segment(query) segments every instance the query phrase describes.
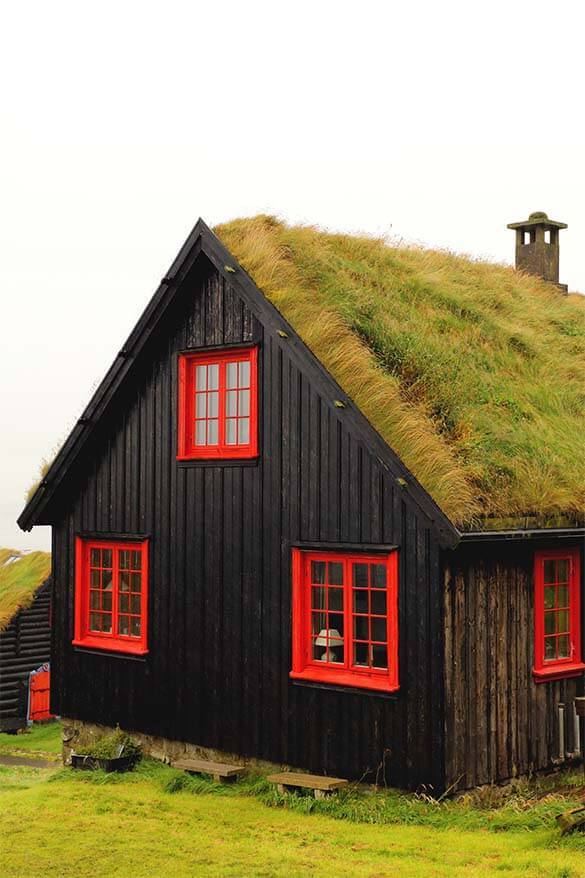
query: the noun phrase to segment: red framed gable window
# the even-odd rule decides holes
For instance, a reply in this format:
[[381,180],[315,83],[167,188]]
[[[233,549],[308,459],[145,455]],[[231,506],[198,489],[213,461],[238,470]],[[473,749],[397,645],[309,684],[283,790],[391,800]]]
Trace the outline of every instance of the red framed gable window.
[[113,541],[76,538],[75,628],[73,645],[136,654],[147,653],[148,547],[148,541]]
[[382,555],[318,552],[293,549],[293,665],[290,678],[377,690],[394,691],[398,689],[398,611],[397,552]]
[[178,460],[201,459],[252,458],[258,455],[257,366],[257,347],[199,352],[179,355],[179,372]]
[[535,555],[535,569],[534,574],[535,592],[534,609],[535,655],[534,674],[535,678],[542,681],[580,675],[585,668],[581,652],[580,599],[580,560],[578,548],[572,548],[567,550],[538,551]]

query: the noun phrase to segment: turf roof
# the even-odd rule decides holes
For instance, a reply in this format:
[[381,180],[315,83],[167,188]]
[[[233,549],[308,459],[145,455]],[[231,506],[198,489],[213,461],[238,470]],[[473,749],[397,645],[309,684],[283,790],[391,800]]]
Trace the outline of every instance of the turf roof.
[[51,557],[49,553],[38,551],[27,553],[5,548],[0,548],[0,632],[4,629],[18,611],[31,605],[37,592],[49,576],[51,568]]
[[466,529],[489,524],[489,528],[525,523],[541,526],[582,523],[585,518],[585,298],[562,295],[557,288],[511,268],[445,252],[393,244],[378,239],[326,233],[312,227],[290,227],[272,217],[260,216],[223,224],[214,230],[263,292],[289,322],[454,523]]

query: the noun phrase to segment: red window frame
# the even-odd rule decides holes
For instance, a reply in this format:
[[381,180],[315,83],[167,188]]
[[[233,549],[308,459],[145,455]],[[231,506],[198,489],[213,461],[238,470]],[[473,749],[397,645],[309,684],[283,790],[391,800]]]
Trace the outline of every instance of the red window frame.
[[[258,455],[258,347],[249,347],[187,353],[179,355],[178,445],[177,460],[205,459],[240,459],[253,458]],[[206,413],[204,417],[197,417],[196,402],[197,387],[196,380],[198,366],[218,366],[218,380],[205,393],[199,388],[199,397],[205,396]],[[240,384],[240,373],[238,367],[238,385],[228,388],[228,363],[249,363],[249,385]],[[228,420],[234,427],[239,439],[239,427],[246,419],[250,420],[248,442],[228,443]],[[242,395],[236,391],[249,391],[249,414],[241,414],[239,408]],[[236,415],[228,417],[227,406],[229,392],[235,392],[234,400],[237,404]],[[205,423],[206,444],[196,444],[196,426]],[[217,433],[217,442],[207,444],[212,422],[216,422],[213,428]],[[214,418],[209,416],[212,401],[216,407],[213,411]]]
[[[296,547],[292,552],[292,619],[293,629],[291,678],[382,691],[396,691],[399,687],[398,649],[398,556],[396,550],[384,555],[349,552],[329,552],[305,550]],[[343,614],[343,660],[315,659],[312,648],[318,646],[313,629],[312,615],[326,612],[327,639],[331,636],[330,632],[338,627],[334,620]],[[311,565],[313,561],[343,564],[342,611],[328,609],[333,605],[330,591],[339,591],[339,585],[331,586],[329,572],[323,585],[315,585],[311,580]],[[384,565],[386,569],[386,586],[376,589],[372,584],[372,571],[368,565],[368,587],[358,589],[354,586],[352,565],[357,564]],[[386,648],[387,668],[356,666],[354,647],[359,647],[367,657],[368,664],[373,665],[374,648]],[[327,609],[312,609],[311,590],[321,587],[327,590]],[[386,613],[378,615],[373,605],[372,591],[386,594]],[[373,619],[386,620],[386,639],[378,641],[374,633]],[[357,601],[353,592],[367,592],[367,610],[356,609]],[[340,596],[335,596],[335,607],[339,607]],[[322,656],[330,652],[328,642]],[[364,626],[361,636],[358,627]]]
[[[75,633],[72,645],[139,655],[147,654],[148,598],[148,540],[101,540],[76,537],[75,617]],[[110,623],[111,630],[96,630],[97,626],[91,624],[92,620],[105,619]],[[100,555],[99,567],[91,550],[111,551],[111,556]],[[139,562],[135,556],[121,556],[120,552],[139,553]],[[138,635],[129,632],[137,625],[139,629]],[[137,596],[140,595],[138,613],[135,608]],[[108,586],[104,586],[104,575],[107,576]],[[94,600],[90,595],[95,595],[96,603],[91,607]],[[90,579],[92,572],[97,579]]]
[[[535,553],[534,579],[534,664],[533,673],[537,683],[579,675],[585,670],[581,652],[580,563],[579,548],[544,550]],[[562,565],[557,562],[567,562]]]

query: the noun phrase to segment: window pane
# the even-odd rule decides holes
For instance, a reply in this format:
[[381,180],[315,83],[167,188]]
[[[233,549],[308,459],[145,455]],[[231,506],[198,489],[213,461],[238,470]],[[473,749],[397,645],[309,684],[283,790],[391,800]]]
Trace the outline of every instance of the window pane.
[[556,659],[556,637],[546,637],[545,640],[545,659],[547,660]]
[[208,365],[208,369],[207,380],[208,378],[207,389],[210,390],[217,390],[219,382],[219,364]]
[[356,563],[353,566],[353,583],[355,588],[368,588],[368,564]]
[[238,424],[238,444],[245,445],[249,443],[249,418],[240,418]]
[[239,387],[250,387],[250,365],[248,361],[244,361],[239,363]]
[[238,366],[237,362],[235,363],[228,363],[226,373],[226,386],[229,388],[237,388],[238,383],[237,376],[237,370]]
[[237,409],[237,391],[228,391],[226,395],[226,412],[227,416],[232,416],[234,417],[238,414]]
[[230,445],[235,445],[236,441],[237,419],[226,419],[226,443]]
[[129,612],[129,602],[130,598],[129,594],[125,594],[119,593],[118,608],[120,612]]
[[330,611],[328,618],[329,636],[339,639],[343,639],[344,629],[344,619],[342,614],[332,613]]
[[336,562],[328,562],[328,580],[329,584],[334,585],[343,585],[343,567],[342,563]]
[[131,618],[130,623],[130,632],[131,636],[139,637],[141,633],[141,622],[140,618]]
[[368,591],[364,590],[353,590],[353,606],[354,612],[361,613],[368,613]]
[[92,570],[90,576],[90,587],[95,588],[100,588],[101,580],[101,575],[99,570]]
[[551,560],[545,560],[544,565],[544,583],[554,583],[556,580],[556,565],[555,561]]
[[569,647],[569,635],[562,635],[558,637],[558,658],[568,658],[570,654]]
[[557,587],[556,592],[556,601],[558,607],[569,607],[569,587],[566,585],[562,585]]
[[132,573],[130,581],[131,586],[131,590],[136,593],[141,593],[141,573]]
[[387,658],[387,646],[374,645],[372,648],[372,663],[373,667],[386,669],[388,667]]
[[112,550],[108,549],[104,549],[102,552],[102,567],[107,568],[112,568]]
[[368,667],[368,656],[369,648],[367,644],[363,644],[356,643],[354,646],[354,657],[353,659],[354,665],[362,667]]
[[130,611],[135,614],[140,614],[141,608],[141,597],[139,594],[131,595],[130,604]]
[[239,391],[239,414],[245,416],[250,414],[249,400],[250,402],[249,390]]
[[129,616],[118,616],[118,624],[119,634],[124,635],[129,635]]
[[207,423],[207,445],[218,445],[218,420],[209,420]]
[[321,584],[325,583],[325,562],[317,561],[311,561],[311,581],[316,584]]
[[98,549],[91,549],[90,556],[90,566],[97,567],[101,566],[101,551]]
[[319,587],[312,587],[312,609],[325,609],[325,598],[326,592],[325,588]]
[[107,633],[111,633],[112,629],[112,618],[110,614],[102,614],[102,632]]
[[196,424],[195,445],[204,446],[206,443],[206,421],[197,421]]
[[208,394],[208,410],[207,415],[211,418],[218,418],[218,399],[219,395],[218,392],[213,392]]
[[119,565],[120,569],[129,569],[131,565],[131,552],[128,550],[120,550],[119,553]]
[[199,364],[196,368],[196,390],[205,390],[207,386],[207,367]]
[[100,592],[91,590],[90,593],[90,609],[100,609],[101,607]]
[[368,617],[354,617],[354,638],[358,640],[368,640],[369,638]]
[[376,615],[386,615],[386,591],[373,591],[370,593],[371,607],[371,612]]
[[557,582],[562,583],[567,583],[569,580],[569,559],[560,559],[557,563]]
[[544,603],[545,609],[550,609],[556,607],[556,590],[554,586],[550,586],[544,588]]
[[386,579],[386,565],[382,564],[371,564],[371,584],[372,588],[385,589],[387,584]]
[[556,611],[550,612],[545,612],[545,634],[554,634],[556,631]]
[[569,613],[567,610],[556,612],[557,620],[557,633],[569,633]]
[[131,556],[131,564],[133,570],[141,570],[142,565],[141,564],[141,551],[132,551]]
[[338,611],[343,611],[343,589],[339,588],[328,588],[329,602],[329,610]]
[[102,592],[102,609],[109,611],[111,611],[112,607],[112,592]]
[[113,575],[111,570],[104,570],[102,573],[102,590],[111,590],[113,586]]
[[124,571],[120,571],[119,576],[119,590],[122,592],[126,592],[130,590],[130,581],[131,573]]
[[375,641],[379,641],[384,642],[387,640],[386,625],[386,619],[375,619],[377,618],[371,620],[372,640]]
[[101,626],[100,615],[97,613],[90,613],[90,617],[89,624],[90,630],[97,631],[101,631]]
[[197,393],[196,396],[196,418],[206,418],[206,404],[207,394],[203,393]]

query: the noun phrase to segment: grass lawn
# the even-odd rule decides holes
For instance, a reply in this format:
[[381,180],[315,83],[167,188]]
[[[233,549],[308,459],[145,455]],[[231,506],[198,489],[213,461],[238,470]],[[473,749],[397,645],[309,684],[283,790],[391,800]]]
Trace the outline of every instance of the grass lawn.
[[314,873],[325,876],[405,876],[524,876],[528,878],[581,878],[585,875],[585,837],[575,836],[560,840],[552,815],[568,805],[574,795],[569,784],[564,796],[553,793],[531,802],[523,798],[495,807],[479,808],[469,802],[434,804],[393,792],[374,796],[352,794],[335,802],[276,795],[261,778],[252,778],[236,787],[219,787],[209,781],[188,778],[167,767],[145,759],[134,773],[119,776],[59,769],[0,768],[0,857],[2,878],[76,876],[140,878],[166,876],[293,876]]
[[35,724],[32,728],[23,730],[17,734],[0,733],[0,754],[18,754],[27,755],[31,757],[43,757],[59,758],[61,753],[61,724],[57,722],[46,722],[48,723]]

